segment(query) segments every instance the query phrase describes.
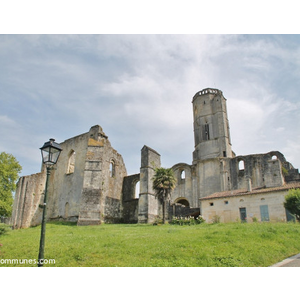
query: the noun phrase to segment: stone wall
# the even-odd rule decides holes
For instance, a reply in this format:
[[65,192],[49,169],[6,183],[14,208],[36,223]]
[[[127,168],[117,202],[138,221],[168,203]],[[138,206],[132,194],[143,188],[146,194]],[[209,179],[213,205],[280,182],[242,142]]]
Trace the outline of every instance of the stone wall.
[[37,225],[41,223],[42,215],[42,209],[38,206],[43,203],[44,199],[44,194],[46,177],[46,173],[42,172],[28,176],[21,177],[17,184],[13,206],[13,210],[11,220],[11,224],[14,229],[25,228]]
[[152,179],[155,173],[155,169],[161,166],[160,158],[160,154],[159,154],[154,150],[146,146],[144,146],[141,151],[141,158],[140,181],[140,193],[138,211],[138,223],[152,223],[158,217],[160,213],[158,200],[155,198],[155,194],[152,185]]

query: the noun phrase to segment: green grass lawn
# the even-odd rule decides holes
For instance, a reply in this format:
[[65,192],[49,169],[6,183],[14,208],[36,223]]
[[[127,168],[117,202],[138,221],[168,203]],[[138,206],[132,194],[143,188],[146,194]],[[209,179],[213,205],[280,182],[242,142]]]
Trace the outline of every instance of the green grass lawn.
[[[300,225],[292,223],[257,223],[203,224],[191,226],[165,225],[158,226],[146,225],[107,224],[96,226],[86,226],[80,227],[70,223],[47,223],[46,234],[45,259],[55,259],[55,263],[44,266],[68,267],[87,266],[102,267],[234,267],[268,266],[300,252]],[[0,236],[0,243],[4,246],[0,247],[0,266],[37,266],[33,264],[6,264],[3,260],[12,259],[37,259],[38,255],[40,234],[40,226],[17,230],[11,230],[7,233]]]

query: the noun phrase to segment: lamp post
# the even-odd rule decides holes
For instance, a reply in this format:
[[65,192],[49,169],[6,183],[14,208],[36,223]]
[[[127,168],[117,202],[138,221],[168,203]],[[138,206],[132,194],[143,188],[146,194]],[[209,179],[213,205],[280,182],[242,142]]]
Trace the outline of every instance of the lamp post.
[[39,250],[38,263],[38,267],[42,267],[43,266],[44,256],[45,234],[46,224],[46,218],[47,206],[46,208],[47,200],[47,192],[50,174],[53,165],[56,164],[59,157],[60,153],[62,150],[59,144],[54,142],[56,141],[55,140],[51,138],[49,141],[44,143],[43,147],[40,148],[42,156],[43,162],[46,165],[47,171],[45,190],[43,207],[43,211],[41,229],[40,246]]

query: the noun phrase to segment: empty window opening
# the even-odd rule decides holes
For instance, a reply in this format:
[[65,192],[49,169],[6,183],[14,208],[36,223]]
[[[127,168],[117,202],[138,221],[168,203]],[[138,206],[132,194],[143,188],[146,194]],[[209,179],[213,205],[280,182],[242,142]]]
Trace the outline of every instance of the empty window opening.
[[68,162],[68,166],[67,173],[69,174],[74,173],[75,167],[76,152],[73,150],[71,150],[69,156]]
[[223,151],[223,157],[228,157],[226,155],[226,151]]
[[214,206],[214,203],[212,202],[209,203],[210,206]]
[[210,139],[209,124],[206,123],[204,126],[205,134],[205,140],[209,140]]
[[273,155],[272,158],[272,160],[277,160],[278,159],[276,155]]
[[227,205],[228,205],[229,202],[228,201],[224,201],[224,204]]
[[239,163],[239,170],[241,171],[245,169],[245,164],[243,160],[240,160]]
[[135,186],[135,197],[136,199],[139,198],[140,190],[140,181],[138,181]]
[[110,170],[109,168],[110,172],[110,177],[115,177],[115,162],[112,160],[111,159],[110,166]]
[[181,180],[185,180],[185,170],[182,170],[180,176]]

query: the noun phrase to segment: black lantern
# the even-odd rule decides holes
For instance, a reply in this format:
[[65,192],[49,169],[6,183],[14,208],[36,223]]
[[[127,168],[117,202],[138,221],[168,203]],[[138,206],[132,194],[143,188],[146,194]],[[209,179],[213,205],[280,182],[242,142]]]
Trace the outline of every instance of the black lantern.
[[43,147],[40,148],[43,160],[43,163],[48,166],[48,165],[52,165],[56,164],[57,161],[62,150],[59,144],[55,142],[55,139],[51,138],[48,142],[44,143]]
[[43,205],[39,206],[43,208],[43,211],[41,229],[40,246],[39,250],[38,263],[38,267],[43,267],[44,265],[44,256],[45,240],[46,220],[47,204],[49,179],[50,177],[50,173],[53,165],[57,163],[60,153],[62,149],[59,144],[55,143],[55,139],[50,139],[48,142],[44,143],[43,147],[40,148],[42,155],[43,162],[46,166],[47,170],[46,177],[46,181],[44,199]]

